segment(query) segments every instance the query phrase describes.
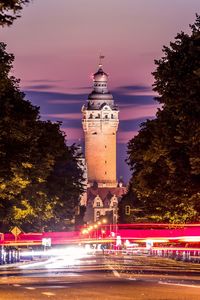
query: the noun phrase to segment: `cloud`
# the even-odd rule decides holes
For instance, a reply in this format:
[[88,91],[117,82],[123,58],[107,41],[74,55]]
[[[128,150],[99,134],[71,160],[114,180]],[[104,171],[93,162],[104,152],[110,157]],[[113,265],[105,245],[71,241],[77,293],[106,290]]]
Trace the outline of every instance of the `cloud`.
[[124,86],[120,86],[116,89],[122,92],[125,92],[123,91],[128,92],[126,91],[131,92],[135,92],[133,93],[137,92],[135,93],[140,92],[152,92],[152,88],[151,86],[139,85],[128,85]]
[[49,119],[54,118],[52,119],[56,119],[60,120],[58,119],[64,120],[62,119],[67,120],[81,120],[82,116],[81,113],[62,113],[58,114],[42,114],[42,117],[48,118]]
[[140,104],[138,105],[145,104],[143,105],[150,104],[155,104],[155,101],[153,96],[149,95],[134,95],[124,94],[116,92],[112,93],[116,104],[120,106],[121,107],[126,104]]
[[63,82],[67,80],[56,80],[42,79],[37,79],[35,80],[29,80],[26,82],[31,82],[35,83],[40,82],[38,83],[42,82],[47,83],[53,82],[51,83],[56,82]]
[[[83,134],[81,122],[82,117],[81,112],[81,108],[84,103],[86,103],[87,93],[68,93],[51,91],[29,90],[25,90],[26,97],[31,100],[33,104],[40,106],[40,111],[41,115],[44,120],[62,121],[62,127],[67,135],[67,139],[74,142],[79,140]],[[159,104],[153,100],[153,96],[147,95],[130,95],[119,92],[113,93],[115,102],[118,104],[120,112],[119,117],[120,121],[118,135],[118,142],[121,144],[125,144],[136,134],[139,129],[140,123],[144,122],[146,118],[154,118]],[[142,90],[143,86],[135,86],[135,89]],[[125,86],[125,89],[129,90],[133,86]]]
[[124,131],[128,132],[131,131],[138,131],[140,128],[140,124],[144,122],[145,122],[146,118],[138,118],[140,119],[130,120],[120,120],[119,125],[119,132]]
[[30,100],[34,105],[40,106],[40,113],[43,115],[49,113],[47,114],[72,113],[80,113],[82,105],[86,102],[87,96],[86,94],[75,94],[58,92],[48,91],[43,91],[25,90],[26,98]]
[[74,142],[78,144],[82,142],[80,141],[83,140],[83,130],[80,128],[64,127],[63,129],[62,127],[62,131],[66,134],[66,140],[72,143],[74,143]]
[[[42,101],[42,102],[46,102],[50,104],[58,104],[77,103],[83,104],[85,103],[87,98],[88,98],[88,93],[65,93],[52,91],[30,90],[24,90],[25,93],[27,97],[31,99],[31,101],[38,103]],[[154,104],[156,103],[152,95],[136,95],[124,94],[115,90],[116,91],[112,93],[116,104],[117,104],[121,107],[122,107],[127,104],[141,104],[145,105],[150,104]]]
[[118,132],[117,137],[117,143],[122,144],[127,144],[129,140],[131,140],[134,136],[138,134],[138,131],[120,131],[122,132]]
[[47,103],[51,104],[55,104],[55,105],[59,104],[68,105],[68,104],[81,103],[83,104],[83,100],[77,100],[73,99],[75,100],[47,100]]
[[155,117],[157,110],[159,106],[158,104],[148,104],[144,105],[131,105],[123,107],[120,108],[120,120],[137,120],[142,118],[146,118]]
[[46,101],[53,100],[66,100],[67,102],[68,98],[70,100],[76,99],[74,100],[82,99],[83,103],[85,102],[84,99],[87,99],[88,94],[79,94],[65,93],[57,92],[43,91],[25,90],[24,89],[24,93],[29,96],[33,98],[37,98],[42,99]]
[[78,90],[90,90],[93,88],[90,86],[86,86],[82,87],[75,87],[71,89]]
[[40,84],[38,85],[33,85],[24,87],[25,89],[32,90],[39,90],[37,89],[42,90],[46,90],[51,89],[56,87],[53,85],[48,84],[50,85],[47,84]]

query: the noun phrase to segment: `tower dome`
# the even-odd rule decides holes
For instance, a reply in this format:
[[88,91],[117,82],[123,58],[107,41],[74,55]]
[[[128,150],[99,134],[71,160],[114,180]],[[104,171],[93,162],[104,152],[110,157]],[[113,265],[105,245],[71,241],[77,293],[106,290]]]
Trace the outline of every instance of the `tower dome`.
[[97,72],[93,74],[93,90],[88,96],[88,108],[91,109],[98,109],[103,106],[102,105],[106,104],[110,106],[112,108],[114,107],[114,103],[112,94],[108,91],[107,83],[108,81],[108,74],[104,72],[102,64],[100,62],[99,67],[99,68]]
[[99,65],[99,69],[98,70],[93,76],[93,81],[96,82],[107,82],[108,78],[108,74],[105,73],[102,68],[102,65]]

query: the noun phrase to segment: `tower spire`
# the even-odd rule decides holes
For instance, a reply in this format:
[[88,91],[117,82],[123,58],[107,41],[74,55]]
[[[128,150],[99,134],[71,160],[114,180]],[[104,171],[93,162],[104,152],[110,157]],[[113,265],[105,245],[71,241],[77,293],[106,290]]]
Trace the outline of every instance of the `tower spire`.
[[106,58],[105,57],[105,56],[100,54],[99,57],[99,68],[102,68],[102,59]]

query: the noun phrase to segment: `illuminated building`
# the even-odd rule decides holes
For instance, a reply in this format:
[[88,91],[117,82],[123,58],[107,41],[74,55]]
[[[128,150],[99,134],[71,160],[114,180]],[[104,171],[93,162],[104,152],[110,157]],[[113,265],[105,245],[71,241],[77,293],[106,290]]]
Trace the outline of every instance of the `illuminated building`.
[[82,106],[82,122],[85,139],[85,156],[87,167],[87,171],[88,185],[87,190],[86,219],[89,223],[98,220],[100,216],[109,214],[113,223],[117,223],[117,208],[119,199],[124,192],[125,189],[118,184],[116,176],[116,137],[119,121],[118,115],[119,111],[117,106],[114,102],[113,96],[108,90],[107,84],[108,80],[108,75],[104,72],[102,64],[100,62],[98,70],[93,76],[93,89],[88,98],[87,103]]

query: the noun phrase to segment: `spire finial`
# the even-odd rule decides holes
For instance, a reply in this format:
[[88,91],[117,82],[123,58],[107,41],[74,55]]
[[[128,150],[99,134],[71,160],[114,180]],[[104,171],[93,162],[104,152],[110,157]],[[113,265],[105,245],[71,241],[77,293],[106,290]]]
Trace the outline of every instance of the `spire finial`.
[[105,57],[105,56],[100,54],[99,57],[99,68],[103,67],[102,66],[102,59],[106,58]]

